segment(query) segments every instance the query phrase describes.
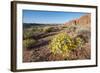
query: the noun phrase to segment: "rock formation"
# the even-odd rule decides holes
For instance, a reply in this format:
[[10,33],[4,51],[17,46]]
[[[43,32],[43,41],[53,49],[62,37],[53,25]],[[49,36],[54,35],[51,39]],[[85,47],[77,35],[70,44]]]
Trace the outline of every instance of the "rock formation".
[[81,18],[75,19],[74,19],[66,23],[63,24],[67,26],[74,24],[76,25],[89,26],[91,23],[91,14],[86,14],[86,15],[79,17]]

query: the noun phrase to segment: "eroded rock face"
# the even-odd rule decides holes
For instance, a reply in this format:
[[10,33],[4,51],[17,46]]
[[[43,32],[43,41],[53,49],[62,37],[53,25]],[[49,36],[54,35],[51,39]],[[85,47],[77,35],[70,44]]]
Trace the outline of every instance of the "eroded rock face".
[[79,25],[77,24],[84,26],[89,26],[87,25],[91,24],[91,14],[87,14],[85,15],[80,17],[80,18],[72,20],[64,24],[65,25],[67,26],[73,24]]
[[84,26],[89,26],[87,25],[91,24],[91,14],[88,14],[79,18],[79,22],[78,23]]

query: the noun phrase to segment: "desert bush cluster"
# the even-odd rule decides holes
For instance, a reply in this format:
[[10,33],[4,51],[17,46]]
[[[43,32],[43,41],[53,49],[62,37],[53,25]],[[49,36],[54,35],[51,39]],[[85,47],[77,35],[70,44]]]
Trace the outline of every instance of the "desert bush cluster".
[[64,32],[62,33],[60,33],[55,36],[54,37],[51,41],[50,46],[51,52],[55,55],[56,54],[60,54],[61,55],[66,59],[68,56],[69,58],[69,54],[72,50],[76,50],[79,46],[80,48],[83,46],[81,46],[83,43],[82,39],[78,37],[74,38],[72,38],[67,34]]
[[43,31],[46,32],[52,32],[54,28],[52,27],[44,27]]
[[23,47],[26,48],[31,49],[29,48],[35,47],[33,46],[37,43],[35,42],[39,42],[37,40],[40,38],[42,38],[46,36],[45,34],[53,32],[60,30],[54,27],[46,26],[44,27],[36,27],[26,28],[28,29],[24,30],[23,37]]
[[81,29],[77,31],[77,37],[79,37],[83,39],[84,41],[84,43],[88,43],[89,42],[91,38],[91,34],[90,30],[83,28],[85,29]]
[[32,39],[27,39],[23,41],[23,44],[24,48],[32,48],[32,46],[33,46],[38,42],[36,40]]

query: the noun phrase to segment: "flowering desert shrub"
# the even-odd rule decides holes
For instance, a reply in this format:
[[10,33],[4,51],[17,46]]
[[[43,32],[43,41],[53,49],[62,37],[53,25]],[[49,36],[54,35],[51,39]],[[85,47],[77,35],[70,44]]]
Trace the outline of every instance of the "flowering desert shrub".
[[[60,33],[54,36],[54,37],[51,41],[50,46],[51,52],[55,55],[56,54],[60,54],[65,58],[69,56],[69,52],[77,48],[81,43],[81,38],[76,38],[74,39],[72,38],[64,32],[62,33]],[[81,47],[81,46],[80,45],[80,47]]]

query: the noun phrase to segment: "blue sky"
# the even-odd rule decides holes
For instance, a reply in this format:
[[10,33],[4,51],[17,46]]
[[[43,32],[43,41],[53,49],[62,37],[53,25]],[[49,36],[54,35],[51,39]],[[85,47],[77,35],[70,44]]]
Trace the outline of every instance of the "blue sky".
[[85,15],[86,13],[72,12],[63,12],[49,11],[42,11],[28,10],[23,10],[23,23],[64,23],[73,19],[79,18],[81,16]]

